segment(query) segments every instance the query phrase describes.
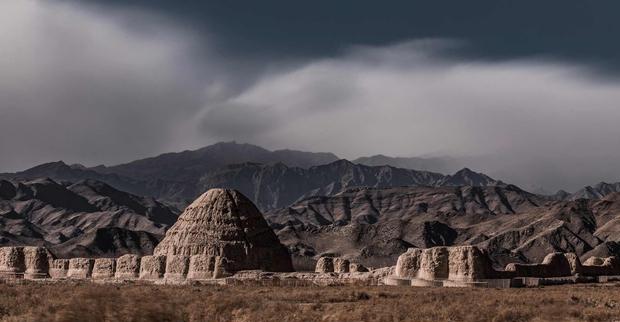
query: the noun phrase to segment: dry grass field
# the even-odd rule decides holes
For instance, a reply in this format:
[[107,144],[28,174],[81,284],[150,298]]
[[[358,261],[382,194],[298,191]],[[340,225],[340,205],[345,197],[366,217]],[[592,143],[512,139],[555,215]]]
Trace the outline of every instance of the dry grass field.
[[215,321],[245,321],[249,322],[274,321],[501,321],[620,321],[620,285],[594,285],[560,286],[526,289],[468,289],[389,287],[302,287],[192,286],[120,285],[101,285],[84,282],[47,284],[26,282],[18,284],[0,284],[0,321]]

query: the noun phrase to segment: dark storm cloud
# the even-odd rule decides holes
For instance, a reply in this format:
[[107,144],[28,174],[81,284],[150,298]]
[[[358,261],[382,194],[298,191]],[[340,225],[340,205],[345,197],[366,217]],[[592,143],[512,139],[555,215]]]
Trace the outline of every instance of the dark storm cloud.
[[292,7],[292,2],[247,2],[243,5],[212,1],[161,1],[106,1],[105,5],[71,1],[9,0],[0,2],[0,71],[0,170],[18,170],[42,162],[61,159],[89,164],[111,164],[160,153],[199,147],[222,140],[236,140],[259,144],[269,148],[291,148],[332,152],[348,158],[378,153],[402,156],[443,155],[458,157],[462,164],[523,186],[572,189],[601,180],[620,180],[620,128],[616,124],[620,117],[620,87],[611,70],[602,72],[602,67],[617,64],[618,43],[611,41],[620,22],[610,18],[614,3],[563,1],[564,7],[551,6],[554,1],[530,7],[505,1],[481,2],[452,2],[450,7],[428,2],[412,2],[409,8],[360,2],[315,2]]
[[216,34],[220,46],[237,55],[312,57],[339,55],[342,49],[354,45],[387,45],[409,39],[428,38],[452,38],[465,40],[472,45],[458,53],[470,57],[483,57],[487,59],[502,59],[536,55],[545,55],[596,64],[606,71],[613,67],[617,72],[620,65],[620,42],[613,41],[620,31],[620,20],[616,17],[620,9],[620,2],[613,0],[589,1],[575,0],[521,1],[499,0],[478,0],[464,1],[442,0],[433,1],[419,0],[397,0],[384,3],[370,0],[340,0],[295,1],[279,0],[249,1],[88,0],[87,2],[146,8],[164,13],[192,29]]
[[[588,68],[540,59],[529,59],[495,62],[453,59],[444,55],[445,51],[459,44],[448,41],[428,40],[383,47],[356,47],[340,58],[321,59],[265,76],[248,89],[227,101],[236,108],[228,111],[242,118],[231,115],[216,120],[226,124],[222,138],[254,142],[264,145],[315,150],[336,151],[339,155],[351,158],[364,154],[413,155],[447,155],[460,158],[462,165],[485,171],[502,179],[527,187],[564,188],[571,189],[600,180],[620,180],[619,168],[611,160],[620,160],[620,129],[616,125],[620,117],[620,83],[600,78]],[[340,81],[347,84],[338,96],[332,93]],[[251,128],[251,132],[229,130]],[[317,84],[333,84],[333,86],[314,86]],[[265,124],[262,120],[273,120]]]

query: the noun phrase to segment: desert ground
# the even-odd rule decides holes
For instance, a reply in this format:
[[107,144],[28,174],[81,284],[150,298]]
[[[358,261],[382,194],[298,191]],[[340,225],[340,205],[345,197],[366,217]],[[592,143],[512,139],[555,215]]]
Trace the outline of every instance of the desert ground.
[[391,287],[387,286],[367,287],[350,286],[336,287],[277,287],[255,286],[219,286],[205,285],[165,286],[145,284],[129,284],[115,285],[84,282],[44,283],[23,281],[19,283],[0,283],[0,321],[223,321],[391,321],[581,321],[620,321],[620,284],[590,285],[571,285],[519,289],[433,288]]

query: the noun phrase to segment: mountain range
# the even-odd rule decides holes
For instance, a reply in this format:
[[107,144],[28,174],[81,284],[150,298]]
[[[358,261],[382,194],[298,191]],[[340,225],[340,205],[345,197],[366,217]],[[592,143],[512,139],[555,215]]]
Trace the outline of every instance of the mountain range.
[[390,166],[400,168],[420,170],[443,173],[449,173],[454,172],[461,168],[458,160],[446,157],[430,157],[426,158],[422,157],[392,157],[380,154],[367,157],[362,157],[352,160],[353,163],[366,165],[369,166]]
[[291,206],[266,213],[266,217],[272,224],[282,242],[288,245],[298,261],[309,256],[329,255],[344,256],[372,266],[384,266],[394,262],[396,258],[410,247],[428,247],[446,245],[476,245],[489,251],[498,267],[502,267],[509,262],[539,262],[550,252],[574,252],[584,258],[594,255],[620,255],[620,193],[613,193],[600,200],[580,200],[558,201],[532,194],[511,185],[488,187],[474,187],[470,186],[446,187],[354,188],[331,196],[311,197],[295,203]]
[[0,175],[7,179],[30,180],[38,178],[50,178],[57,181],[74,182],[87,179],[97,180],[133,194],[149,196],[180,208],[184,207],[201,193],[210,188],[220,187],[237,189],[252,199],[262,211],[287,206],[302,198],[314,195],[332,195],[348,188],[363,186],[371,187],[422,186],[495,185],[504,183],[465,168],[452,175],[387,166],[368,166],[341,159],[330,153],[316,153],[287,150],[270,151],[253,145],[229,142],[215,144],[198,150],[167,154],[110,167],[102,166],[88,168],[80,165],[68,165],[61,161],[43,164],[20,172]]
[[[582,256],[620,254],[620,184],[601,183],[586,187],[573,194],[561,191],[552,196],[534,194],[464,167],[451,175],[392,166],[389,157],[374,157],[353,162],[341,159],[330,153],[316,153],[288,150],[269,151],[252,144],[220,143],[197,150],[166,154],[115,166],[86,167],[78,164],[69,165],[61,161],[43,164],[20,172],[0,174],[0,243],[0,245],[19,244],[45,245],[59,256],[84,256],[119,255],[125,253],[150,253],[183,208],[201,193],[211,188],[234,188],[250,198],[261,210],[282,241],[292,251],[298,267],[308,266],[314,256],[332,254],[353,258],[367,265],[378,266],[390,263],[409,246],[426,247],[441,245],[475,244],[488,250],[499,267],[509,261],[533,262],[553,251],[572,251]],[[394,162],[407,167],[423,161],[401,157]]]

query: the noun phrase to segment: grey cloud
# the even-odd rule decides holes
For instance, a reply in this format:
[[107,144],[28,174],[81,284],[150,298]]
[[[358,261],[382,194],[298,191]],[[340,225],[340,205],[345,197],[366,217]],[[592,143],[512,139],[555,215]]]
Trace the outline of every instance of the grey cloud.
[[0,170],[18,170],[42,162],[61,159],[93,165],[117,163],[155,154],[203,146],[219,140],[239,140],[274,148],[290,148],[332,152],[348,158],[379,153],[398,156],[443,155],[455,157],[463,164],[525,187],[536,187],[572,189],[601,180],[620,180],[620,127],[616,126],[620,116],[620,85],[613,79],[599,78],[594,70],[548,59],[529,59],[491,62],[460,59],[449,55],[451,49],[463,45],[455,41],[430,39],[382,47],[353,47],[338,57],[291,62],[241,61],[215,54],[209,38],[199,37],[148,14],[137,12],[122,13],[55,1],[9,0],[0,2],[0,71]]
[[[265,145],[331,151],[350,158],[362,155],[381,153],[391,155],[448,155],[458,157],[463,164],[498,176],[502,179],[528,187],[563,188],[571,189],[600,180],[620,180],[617,163],[620,159],[620,128],[616,125],[620,117],[620,84],[599,78],[588,69],[542,59],[529,59],[500,62],[467,61],[450,58],[443,54],[450,43],[424,41],[379,48],[358,48],[339,58],[313,61],[292,69],[269,75],[229,101],[245,106],[243,113],[250,117],[257,114],[279,120],[263,132],[256,132],[236,138]],[[346,85],[344,91],[334,96],[334,79]]]
[[195,63],[209,57],[197,56],[199,49],[202,55],[208,51],[207,44],[154,16],[137,12],[119,12],[92,7],[86,8],[63,2],[36,0],[9,0],[0,2],[0,20],[4,21],[0,34],[0,146],[3,151],[0,163],[1,170],[17,170],[45,161],[61,159],[89,164],[114,163],[169,150],[179,129],[201,109],[210,93],[205,84],[216,84],[223,68],[221,60],[215,63]]

